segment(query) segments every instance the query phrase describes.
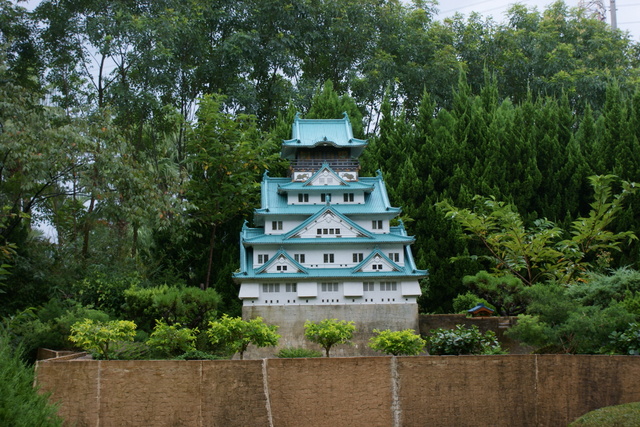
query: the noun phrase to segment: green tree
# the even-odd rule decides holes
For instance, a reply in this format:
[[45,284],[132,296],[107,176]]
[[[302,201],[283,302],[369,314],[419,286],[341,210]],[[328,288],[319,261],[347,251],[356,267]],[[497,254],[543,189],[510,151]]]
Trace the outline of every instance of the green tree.
[[465,276],[462,283],[475,295],[489,302],[499,315],[504,316],[512,316],[524,313],[527,306],[528,300],[522,292],[524,288],[522,281],[518,278],[508,274],[502,275],[498,277],[493,276],[485,271],[481,271],[477,274],[472,276]]
[[226,314],[218,320],[209,322],[209,328],[206,333],[212,344],[220,344],[232,353],[239,352],[241,361],[248,346],[252,344],[260,348],[271,346],[276,346],[280,337],[277,333],[278,326],[265,324],[262,318],[260,317],[246,321],[239,317],[230,317]]
[[168,325],[162,320],[157,320],[153,331],[150,337],[146,342],[148,346],[166,356],[177,356],[181,354],[196,350],[195,342],[197,338],[198,329],[182,328],[180,324]]
[[69,339],[81,348],[93,352],[97,357],[108,359],[113,355],[113,344],[125,341],[134,341],[136,326],[134,322],[123,320],[115,320],[107,322],[95,322],[89,319],[71,325],[71,334]]
[[414,330],[408,329],[400,331],[382,330],[374,329],[375,336],[370,339],[369,346],[374,350],[395,356],[404,355],[414,356],[420,354],[426,345],[426,341],[416,334]]
[[254,118],[246,115],[233,116],[222,112],[221,96],[207,96],[202,99],[197,115],[199,121],[188,136],[189,166],[191,173],[187,197],[194,206],[192,213],[194,217],[208,232],[209,244],[205,275],[203,282],[204,290],[210,286],[214,268],[214,255],[218,230],[235,218],[245,216],[254,205],[253,201],[259,193],[257,180],[266,167],[265,161],[271,154],[256,127]]
[[616,177],[610,175],[590,177],[596,195],[589,216],[579,218],[572,223],[571,239],[560,240],[564,231],[552,222],[542,219],[535,220],[532,228],[526,228],[520,215],[512,205],[497,201],[493,198],[476,197],[476,206],[474,210],[457,208],[445,201],[437,204],[445,211],[447,216],[461,225],[466,236],[470,238],[477,238],[489,252],[488,258],[494,265],[495,273],[499,275],[508,273],[516,277],[528,286],[543,280],[556,279],[564,283],[571,283],[581,278],[596,259],[606,251],[617,250],[624,240],[635,239],[635,235],[630,231],[616,233],[606,230],[616,216],[623,208],[622,202],[628,196],[636,192],[636,184],[623,181],[621,192],[613,196],[611,186]]
[[337,344],[346,344],[351,340],[355,331],[355,326],[353,321],[348,321],[333,319],[325,319],[317,323],[307,320],[304,325],[305,331],[305,337],[311,342],[319,344],[325,351],[326,357],[329,357],[330,349]]

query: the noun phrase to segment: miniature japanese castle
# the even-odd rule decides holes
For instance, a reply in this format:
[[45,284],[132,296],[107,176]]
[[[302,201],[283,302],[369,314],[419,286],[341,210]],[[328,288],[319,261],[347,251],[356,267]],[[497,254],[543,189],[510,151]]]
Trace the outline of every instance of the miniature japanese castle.
[[343,119],[301,119],[298,115],[294,120],[291,139],[283,142],[281,156],[290,161],[290,178],[269,177],[265,171],[261,188],[261,207],[254,212],[255,229],[244,225],[241,232],[240,269],[233,277],[240,285],[239,297],[243,302],[243,318],[262,316],[269,323],[280,324],[309,319],[337,318],[367,323],[381,314],[380,307],[384,305],[388,320],[401,320],[397,326],[414,327],[417,317],[417,298],[420,294],[419,280],[427,276],[426,270],[417,270],[410,248],[415,239],[407,234],[401,221],[392,226],[392,221],[402,210],[390,205],[384,181],[380,172],[374,177],[361,177],[359,159],[368,142],[353,137],[351,124],[345,112]]

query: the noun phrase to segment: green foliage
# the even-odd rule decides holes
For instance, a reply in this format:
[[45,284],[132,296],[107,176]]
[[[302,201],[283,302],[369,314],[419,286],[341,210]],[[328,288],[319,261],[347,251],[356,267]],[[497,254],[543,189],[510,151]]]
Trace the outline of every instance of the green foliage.
[[376,335],[370,339],[369,346],[374,350],[395,356],[403,355],[414,356],[422,353],[427,342],[414,332],[414,330],[410,329],[400,331],[382,330],[374,329],[373,331]]
[[478,327],[474,325],[469,328],[467,328],[462,325],[456,325],[455,329],[444,329],[442,328],[430,331],[430,335],[426,337],[429,354],[436,355],[453,355],[476,354],[484,355],[493,354],[502,354],[504,353],[493,331],[487,331],[484,335],[479,331]]
[[473,276],[464,276],[463,283],[472,293],[486,299],[495,310],[497,314],[504,316],[511,316],[523,313],[528,303],[528,300],[523,292],[524,286],[520,279],[509,274],[507,274],[496,277],[485,271],[481,271]]
[[569,424],[569,427],[589,427],[612,426],[634,426],[640,424],[640,402],[636,402],[600,408],[583,415],[573,422]]
[[325,351],[326,357],[329,357],[329,352],[332,347],[337,344],[346,344],[351,340],[355,331],[355,326],[353,321],[348,321],[333,319],[325,319],[317,323],[307,320],[304,325],[305,331],[305,337],[311,342],[319,344]]
[[530,300],[526,315],[518,316],[518,323],[506,332],[509,336],[537,348],[536,352],[545,353],[599,353],[606,352],[604,346],[608,343],[610,335],[616,331],[623,331],[628,324],[634,320],[635,316],[627,311],[621,303],[612,301],[603,306],[583,304],[580,300],[573,297],[571,291],[565,287],[554,283],[535,284],[523,292]]
[[181,328],[179,323],[172,325],[168,325],[162,320],[157,320],[153,332],[147,341],[147,345],[161,354],[167,356],[174,356],[196,350],[195,346],[195,342],[197,338],[198,329]]
[[283,348],[275,355],[279,358],[309,358],[322,357],[322,352],[314,350],[303,348],[299,348],[290,347],[286,348]]
[[135,276],[129,277],[116,275],[97,270],[94,270],[81,280],[73,285],[72,292],[74,299],[86,306],[92,306],[109,313],[113,315],[120,313],[125,302],[125,292],[128,288],[139,286],[141,280]]
[[7,426],[41,426],[45,427],[62,426],[62,419],[57,416],[57,407],[48,404],[48,395],[40,394],[34,384],[34,371],[32,366],[28,366],[21,358],[20,348],[14,349],[6,331],[0,329],[0,397],[0,425]]
[[203,351],[197,350],[192,350],[176,357],[175,360],[213,360],[228,359],[228,356],[219,356],[208,353]]
[[80,347],[93,353],[96,357],[100,358],[109,359],[114,353],[113,345],[119,342],[126,341],[133,341],[135,334],[136,326],[134,322],[122,320],[115,320],[107,322],[95,322],[89,319],[71,325],[71,334],[69,339]]
[[205,330],[208,321],[214,318],[221,300],[219,294],[212,289],[203,290],[193,287],[184,287],[163,285],[149,288],[131,287],[124,292],[125,303],[122,310],[124,317],[131,319],[143,330],[150,332],[156,319],[165,321],[169,325],[179,323],[188,328]]
[[468,310],[480,304],[483,304],[487,307],[495,310],[495,307],[490,304],[489,302],[484,299],[479,297],[472,292],[468,292],[464,294],[460,294],[454,298],[453,303],[453,312],[455,313],[468,314]]
[[466,237],[478,239],[490,254],[486,257],[494,263],[494,274],[501,275],[508,273],[519,279],[527,286],[541,281],[554,279],[566,284],[583,279],[594,258],[612,250],[620,250],[619,246],[625,240],[636,239],[632,231],[614,233],[606,230],[623,208],[622,202],[627,196],[636,192],[637,185],[623,180],[621,193],[613,195],[611,187],[615,179],[613,175],[591,177],[595,200],[591,205],[591,210],[588,217],[581,217],[572,223],[571,239],[561,240],[563,232],[561,228],[546,219],[538,219],[533,222],[533,227],[526,228],[521,216],[512,205],[497,201],[493,198],[475,196],[476,205],[474,209],[460,209],[445,201],[436,204],[446,213],[448,218],[457,222],[462,228]]
[[607,349],[611,352],[618,354],[635,355],[640,355],[640,323],[635,322],[629,324],[627,328],[622,332],[613,332],[610,336],[610,341]]
[[35,360],[38,348],[46,348],[60,350],[77,348],[75,344],[69,340],[72,325],[85,319],[89,319],[99,322],[107,322],[110,318],[105,312],[84,307],[73,301],[61,301],[54,298],[39,309],[29,308],[3,319],[4,324],[6,329],[13,338],[14,343],[19,343],[24,350],[25,356],[30,360]]
[[216,344],[221,345],[228,350],[231,354],[238,352],[241,360],[243,355],[248,346],[252,344],[258,347],[276,346],[280,337],[277,333],[278,326],[265,324],[260,317],[246,321],[239,317],[229,317],[226,313],[223,317],[215,321],[210,321],[206,333],[212,344]]

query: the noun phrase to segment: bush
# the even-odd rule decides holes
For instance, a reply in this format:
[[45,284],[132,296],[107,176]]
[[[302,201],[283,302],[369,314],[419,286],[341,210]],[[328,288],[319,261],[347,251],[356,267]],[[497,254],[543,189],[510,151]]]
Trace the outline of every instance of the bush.
[[613,332],[610,336],[610,342],[608,350],[613,353],[629,355],[640,355],[640,324],[635,322],[629,324],[628,328],[623,332]]
[[133,286],[136,286],[141,282],[137,276],[130,276],[116,275],[115,277],[111,274],[96,270],[80,281],[76,282],[72,287],[72,291],[75,299],[85,306],[92,306],[108,312],[112,315],[118,315],[120,312],[125,302],[125,291]]
[[412,329],[408,329],[400,331],[394,331],[386,330],[382,331],[374,329],[375,336],[370,339],[369,345],[372,349],[396,356],[403,355],[419,355],[424,349],[426,342]]
[[161,355],[170,357],[175,356],[196,350],[195,345],[196,337],[198,329],[181,328],[179,323],[172,325],[168,325],[162,320],[156,320],[156,326],[147,343],[147,345]]
[[60,350],[77,348],[76,344],[69,340],[72,324],[87,319],[102,322],[108,321],[109,317],[105,312],[84,307],[74,301],[69,300],[65,301],[51,300],[40,309],[30,308],[4,319],[5,326],[12,337],[14,344],[20,343],[28,360],[35,360],[38,347]]
[[156,319],[163,319],[169,326],[178,323],[188,328],[203,330],[207,328],[207,322],[215,318],[216,310],[221,300],[220,296],[212,289],[203,290],[193,287],[182,287],[162,285],[157,287],[147,288],[131,287],[124,292],[125,303],[123,307],[124,316],[136,322],[140,329],[150,332],[155,325]]
[[640,402],[634,402],[625,404],[600,408],[585,414],[569,425],[569,427],[589,427],[612,426],[636,426],[640,425]]
[[101,358],[108,359],[115,355],[113,345],[119,342],[126,341],[134,341],[136,326],[134,322],[121,320],[117,320],[106,322],[95,322],[89,319],[85,319],[84,321],[76,323],[71,327],[71,334],[69,339],[73,342],[77,344],[83,349],[92,352],[96,358]]
[[431,335],[427,337],[427,345],[430,354],[437,355],[496,354],[504,354],[494,332],[489,330],[483,335],[475,325],[467,328],[462,325],[456,325],[456,329],[439,329],[430,331]]
[[287,348],[283,348],[275,355],[279,358],[309,358],[322,357],[322,352],[316,350],[301,348],[294,348],[291,347]]
[[[616,331],[623,331],[629,324],[635,320],[635,316],[627,311],[622,303],[613,301],[606,306],[594,305],[584,305],[575,295],[575,291],[554,283],[535,284],[524,291],[531,299],[526,315],[520,315],[516,324],[506,332],[508,336],[529,345],[537,347],[536,353],[556,353],[589,354],[607,352],[605,346],[609,341],[610,335]],[[575,285],[571,288],[579,287],[584,285]]]
[[0,328],[0,426],[40,426],[45,427],[62,425],[62,421],[57,414],[57,408],[48,404],[48,396],[39,394],[34,387],[34,372],[32,367],[28,366],[22,361],[20,348],[14,350],[7,332]]
[[224,360],[229,359],[229,356],[221,356],[212,354],[198,350],[192,350],[181,355],[175,358],[175,360]]

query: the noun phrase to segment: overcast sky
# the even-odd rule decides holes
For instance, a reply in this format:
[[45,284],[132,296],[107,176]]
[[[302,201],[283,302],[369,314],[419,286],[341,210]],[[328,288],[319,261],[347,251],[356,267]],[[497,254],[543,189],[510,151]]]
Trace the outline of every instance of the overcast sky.
[[[519,1],[509,0],[439,0],[439,4],[438,8],[440,12],[436,19],[441,20],[458,12],[467,15],[472,12],[477,12],[484,16],[493,16],[494,20],[500,22],[504,20],[506,12],[510,5],[517,3],[523,4],[529,7],[537,7],[538,11],[543,11],[550,4],[554,2],[551,0],[523,0]],[[617,11],[617,18],[618,28],[630,32],[634,40],[640,41],[640,0],[615,0],[615,4]],[[606,18],[608,23],[611,23],[610,7],[611,5],[611,0],[585,0],[585,4],[602,2],[606,9]],[[569,7],[577,7],[580,0],[564,0]]]

